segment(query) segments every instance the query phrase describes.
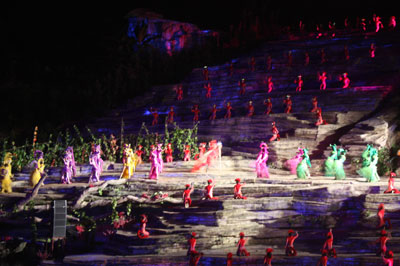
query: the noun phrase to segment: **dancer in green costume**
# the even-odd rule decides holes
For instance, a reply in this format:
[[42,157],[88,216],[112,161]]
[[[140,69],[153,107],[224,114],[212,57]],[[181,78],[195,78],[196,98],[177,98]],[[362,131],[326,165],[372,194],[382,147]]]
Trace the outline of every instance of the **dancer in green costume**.
[[340,148],[338,152],[338,159],[334,161],[335,180],[344,180],[346,177],[345,172],[343,166],[344,161],[346,160],[346,156],[345,155],[347,151],[341,148]]
[[302,157],[303,157],[302,161],[299,163],[296,169],[297,179],[303,179],[310,178],[310,173],[308,167],[312,168],[311,167],[311,165],[308,153],[308,151],[305,147],[303,150],[303,152],[304,152]]
[[335,160],[337,160],[338,156],[337,151],[336,144],[330,144],[330,146],[332,149],[331,155],[326,159],[325,164],[325,176],[335,176],[335,172],[334,165]]
[[372,145],[367,144],[367,147],[362,154],[362,167],[368,167],[371,162],[371,150],[374,149]]
[[371,147],[370,149],[370,153],[371,157],[370,160],[370,164],[367,166],[365,166],[358,170],[357,173],[362,176],[366,178],[367,182],[376,182],[380,180],[380,178],[377,172],[378,154],[377,150],[376,149]]

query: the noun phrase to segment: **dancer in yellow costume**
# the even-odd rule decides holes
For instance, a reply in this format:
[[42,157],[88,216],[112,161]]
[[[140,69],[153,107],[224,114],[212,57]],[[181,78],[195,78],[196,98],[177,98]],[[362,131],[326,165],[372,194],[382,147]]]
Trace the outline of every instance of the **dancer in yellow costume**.
[[45,166],[43,156],[43,152],[39,150],[35,151],[35,156],[37,159],[35,160],[37,160],[35,168],[31,173],[30,178],[30,184],[33,188],[38,183],[44,173],[44,170]]
[[130,145],[126,144],[124,145],[123,162],[123,169],[120,178],[128,179],[132,177],[135,171],[137,165],[139,161],[139,156],[133,152],[133,151],[130,146]]
[[12,170],[12,154],[9,152],[8,151],[5,155],[3,162],[3,166],[6,166],[9,174],[11,178],[13,177]]
[[12,184],[11,175],[8,169],[8,165],[2,164],[4,165],[0,167],[0,171],[1,187],[1,193],[11,193],[12,191]]

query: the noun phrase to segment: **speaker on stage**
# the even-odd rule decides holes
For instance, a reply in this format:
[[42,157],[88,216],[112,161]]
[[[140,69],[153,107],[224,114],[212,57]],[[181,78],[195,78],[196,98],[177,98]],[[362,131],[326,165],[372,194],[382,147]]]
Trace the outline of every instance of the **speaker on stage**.
[[65,238],[66,236],[66,223],[67,205],[67,201],[65,200],[54,200],[53,203],[54,214],[53,217],[53,239],[56,238]]

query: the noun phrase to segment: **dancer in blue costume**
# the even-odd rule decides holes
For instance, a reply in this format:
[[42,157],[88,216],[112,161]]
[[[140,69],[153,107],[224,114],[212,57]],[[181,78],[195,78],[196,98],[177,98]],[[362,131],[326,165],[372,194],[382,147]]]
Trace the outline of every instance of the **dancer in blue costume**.
[[311,165],[308,153],[308,151],[305,147],[303,150],[303,157],[302,161],[298,164],[296,171],[297,177],[297,179],[305,179],[310,178],[310,173],[308,167],[312,168],[311,167]]
[[343,166],[344,161],[346,160],[346,156],[345,155],[347,151],[341,148],[340,148],[338,152],[338,156],[337,160],[334,161],[334,164],[335,180],[344,180],[346,177],[345,172]]
[[361,156],[362,158],[362,167],[368,167],[371,162],[371,150],[374,149],[372,145],[367,144],[367,147],[363,152]]
[[326,159],[325,164],[325,176],[335,176],[335,169],[334,164],[338,157],[337,151],[336,144],[330,144],[330,146],[332,149],[331,155]]

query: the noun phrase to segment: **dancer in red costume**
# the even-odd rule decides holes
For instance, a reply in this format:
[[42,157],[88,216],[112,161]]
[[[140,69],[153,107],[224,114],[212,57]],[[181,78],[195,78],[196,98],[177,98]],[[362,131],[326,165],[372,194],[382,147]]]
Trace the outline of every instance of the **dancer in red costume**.
[[202,252],[198,253],[192,253],[194,252],[190,253],[190,257],[189,266],[197,266],[200,260],[203,255],[203,253]]
[[194,185],[192,184],[193,185],[186,184],[185,186],[186,188],[183,193],[183,200],[185,208],[189,208],[191,206],[192,202],[190,195],[194,190]]
[[183,161],[190,161],[191,154],[190,145],[186,145],[184,151],[184,156]]
[[200,114],[199,106],[196,104],[192,107],[191,112],[195,113],[194,114],[193,118],[193,122],[196,122],[194,123],[198,122],[199,118],[199,112]]
[[291,113],[292,109],[292,101],[290,97],[290,95],[286,95],[286,97],[283,101],[283,102],[285,106],[285,107],[284,113],[288,113],[287,114]]
[[232,76],[234,71],[234,69],[233,62],[230,62],[229,65],[228,70],[229,76]]
[[230,103],[231,102],[228,102],[225,107],[226,111],[224,118],[226,119],[230,119],[231,117],[231,113],[232,115],[231,111],[233,110],[233,108]]
[[253,73],[255,71],[256,63],[255,57],[251,57],[249,64],[250,65],[250,69]]
[[182,85],[179,85],[177,89],[176,90],[177,100],[183,100],[183,92]]
[[190,238],[188,240],[189,247],[188,248],[187,255],[190,255],[192,253],[198,253],[195,248],[196,246],[196,242],[197,242],[196,238],[195,238],[197,234],[194,232],[192,232]]
[[309,53],[307,52],[305,52],[304,65],[304,66],[308,66],[310,64],[310,60]]
[[322,254],[319,260],[318,261],[317,266],[327,266],[328,260],[328,252],[327,250],[323,250],[322,253]]
[[191,171],[192,172],[196,172],[200,170],[205,168],[205,169],[207,173],[208,169],[213,163],[216,159],[221,158],[221,155],[222,143],[215,140],[213,140],[209,142],[209,148],[207,152],[196,161]]
[[247,107],[248,112],[246,116],[248,117],[252,117],[254,114],[254,107],[251,100],[250,102],[249,100]]
[[216,114],[218,110],[216,106],[216,104],[214,104],[211,110],[211,115],[210,113],[209,120],[210,120],[212,121],[216,119]]
[[272,113],[272,105],[271,98],[267,98],[267,100],[264,100],[264,104],[266,107],[266,111],[265,109],[264,116],[265,114],[268,115]]
[[233,255],[230,251],[227,255],[226,266],[232,266],[233,264]]
[[322,111],[321,107],[318,107],[316,112],[317,120],[315,124],[317,126],[321,125],[321,124],[325,125],[329,124],[322,118]]
[[288,236],[286,239],[285,252],[286,256],[296,256],[297,254],[297,252],[294,247],[294,242],[298,237],[299,236],[297,230],[295,233],[291,228],[288,232]]
[[176,114],[175,114],[174,110],[174,106],[173,108],[171,105],[170,110],[167,117],[167,123],[171,124],[172,123],[174,122],[174,118]]
[[385,227],[386,223],[387,221],[388,223],[388,228],[391,229],[391,222],[389,218],[386,218],[384,217],[385,213],[385,208],[383,203],[381,203],[378,208],[377,216],[378,216],[379,221],[378,228],[381,228]]
[[293,61],[292,51],[289,51],[287,55],[287,65],[288,67],[292,67]]
[[153,117],[152,126],[157,125],[158,123],[158,119],[159,115],[157,109],[154,108],[154,110],[151,106],[150,111],[152,113]]
[[317,98],[315,95],[312,99],[312,109],[309,111],[313,113],[316,112],[317,112],[318,107],[318,103]]
[[300,74],[295,81],[293,82],[297,84],[296,88],[296,92],[298,91],[300,92],[302,90],[303,84],[302,76]]
[[360,26],[362,31],[365,32],[366,32],[366,20],[367,19],[363,18],[361,20]]
[[242,78],[238,83],[240,89],[239,91],[239,95],[242,96],[244,95],[246,91],[246,87],[245,78]]
[[172,162],[173,160],[173,151],[171,147],[171,143],[169,143],[168,142],[167,147],[165,151],[166,157],[166,162]]
[[266,65],[267,71],[273,70],[272,69],[272,59],[270,55],[268,55],[266,61]]
[[237,250],[237,256],[250,256],[250,253],[246,250],[245,246],[246,242],[246,239],[244,239],[244,235],[245,236],[243,232],[240,232],[239,237],[240,235],[240,238],[237,244],[238,249]]
[[148,238],[150,234],[148,233],[150,232],[146,231],[146,227],[148,220],[146,215],[144,214],[143,213],[140,217],[140,228],[137,233],[137,236],[142,239],[147,238]]
[[384,193],[389,193],[400,194],[400,191],[394,187],[394,177],[396,177],[396,174],[393,172],[391,172],[389,178],[388,182],[388,186],[387,190],[384,191]]
[[332,229],[330,229],[326,236],[326,239],[322,248],[323,252],[325,250],[327,251],[327,255],[331,256],[335,258],[337,257],[336,251],[333,247],[333,236]]
[[392,251],[388,251],[387,254],[386,253],[383,257],[382,255],[382,259],[385,264],[385,265],[389,266],[393,266],[394,264],[394,260],[393,262],[394,255]]
[[327,62],[327,59],[326,54],[324,49],[322,48],[320,51],[321,60],[321,64],[323,64]]
[[343,82],[343,84],[342,88],[349,88],[350,86],[350,78],[349,80],[348,75],[347,73],[343,73],[343,75],[339,77],[339,80]]
[[384,230],[381,230],[380,236],[376,241],[376,243],[379,243],[379,248],[376,254],[378,256],[383,256],[385,255],[387,250],[386,243],[390,238],[387,232],[383,229]]
[[345,61],[349,61],[350,58],[349,54],[349,50],[347,45],[344,45],[344,57]]
[[211,98],[211,94],[212,88],[210,82],[208,82],[208,83],[204,85],[205,91],[206,89],[206,93],[205,97],[208,99]]
[[198,151],[199,149],[199,153],[197,154],[195,154],[194,159],[197,160],[204,155],[204,154],[206,150],[206,143],[200,143],[199,146]]
[[239,183],[242,181],[238,178],[235,179],[236,185],[234,187],[234,199],[247,199],[247,197],[243,196],[241,189],[242,189],[242,187],[246,184],[244,183]]
[[267,248],[266,251],[266,255],[264,257],[264,266],[272,266],[272,262],[273,256],[272,254],[273,250],[272,248]]
[[206,66],[204,66],[203,71],[203,76],[204,80],[208,81],[209,80],[209,76],[208,67]]
[[268,140],[271,142],[275,140],[280,141],[280,137],[279,132],[276,126],[274,120],[272,123],[272,134],[273,134],[271,138]]
[[213,194],[213,190],[215,186],[215,182],[211,179],[207,180],[208,184],[205,188],[205,192],[204,190],[205,195],[203,199],[203,200],[205,199],[216,200],[220,199],[218,197],[214,197]]
[[375,58],[375,52],[376,48],[374,43],[371,43],[369,50],[370,59],[371,58]]
[[142,154],[145,152],[142,150],[143,146],[142,145],[138,145],[138,146],[135,152],[138,157],[139,161],[138,160],[138,164],[141,164],[143,162],[142,158]]
[[272,77],[270,76],[268,76],[266,80],[263,82],[266,84],[267,90],[268,93],[272,92],[273,88],[274,90],[274,85],[272,81]]
[[325,90],[326,88],[326,81],[327,79],[326,72],[322,72],[322,74],[319,74],[318,72],[319,80],[320,82],[321,80],[320,89],[321,90]]

